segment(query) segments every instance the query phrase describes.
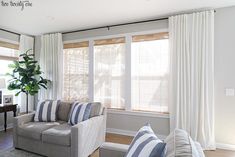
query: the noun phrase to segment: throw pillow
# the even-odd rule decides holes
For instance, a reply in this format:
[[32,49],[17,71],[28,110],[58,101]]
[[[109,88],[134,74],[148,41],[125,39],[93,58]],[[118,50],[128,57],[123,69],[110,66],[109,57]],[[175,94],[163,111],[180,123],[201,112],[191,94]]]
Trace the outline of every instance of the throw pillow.
[[187,132],[181,129],[175,129],[175,130],[168,135],[168,136],[164,141],[166,144],[167,150],[166,157],[184,156],[187,157],[202,157],[200,156],[199,156],[198,152],[193,140],[191,138]]
[[78,123],[86,120],[89,119],[90,114],[91,110],[91,103],[90,103],[74,102],[70,115],[69,122],[69,124],[73,125],[78,124]]
[[165,154],[165,146],[166,144],[161,141],[154,133],[149,124],[140,129],[134,138],[129,147],[126,157],[163,157]]
[[39,102],[38,104],[35,115],[34,120],[34,121],[39,122],[55,122],[57,119],[56,114],[58,106],[59,106],[60,100],[52,101],[54,100],[45,100],[47,101]]

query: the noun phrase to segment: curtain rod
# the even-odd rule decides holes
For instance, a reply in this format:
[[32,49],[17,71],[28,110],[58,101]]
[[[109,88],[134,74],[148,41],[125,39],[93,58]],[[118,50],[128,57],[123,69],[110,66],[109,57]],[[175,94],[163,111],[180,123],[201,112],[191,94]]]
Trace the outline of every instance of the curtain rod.
[[[62,34],[68,34],[72,33],[81,32],[93,30],[99,29],[106,28],[109,30],[111,27],[115,27],[120,26],[129,25],[143,23],[152,22],[156,21],[165,20],[169,18],[167,17],[163,17],[165,18],[160,18],[148,20],[140,21],[126,23],[118,24],[104,26],[91,28],[78,30],[65,32],[62,32]],[[216,10],[213,11],[216,12]]]
[[91,28],[78,30],[66,32],[64,32],[61,34],[66,34],[80,32],[94,30],[98,29],[107,28],[108,30],[112,27],[114,27],[128,25],[143,23],[151,22],[156,21],[165,20],[169,18],[167,17],[163,18],[161,18],[148,20],[133,22],[118,24],[111,25],[98,27]]
[[17,35],[21,36],[19,35],[21,34],[14,32],[4,29],[0,28],[0,30],[10,33]]

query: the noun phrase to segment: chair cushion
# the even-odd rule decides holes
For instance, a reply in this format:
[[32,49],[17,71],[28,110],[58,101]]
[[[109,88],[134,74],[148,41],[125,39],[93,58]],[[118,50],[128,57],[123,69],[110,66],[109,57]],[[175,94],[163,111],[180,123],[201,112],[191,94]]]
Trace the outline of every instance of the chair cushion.
[[42,141],[46,143],[50,143],[60,145],[70,146],[71,144],[71,125],[67,124],[69,123],[65,123],[60,125],[59,125],[51,128],[42,132]]
[[165,155],[165,148],[166,144],[161,141],[154,133],[150,126],[151,125],[147,125],[143,127],[138,131],[138,132],[131,143],[131,144],[126,155],[126,157],[164,157]]
[[78,124],[78,123],[86,120],[89,119],[90,114],[91,110],[91,104],[93,103],[86,103],[78,102],[74,102],[73,106],[71,110],[69,122],[69,124],[73,125]]
[[42,132],[53,127],[61,124],[62,123],[66,123],[64,122],[61,121],[57,122],[31,122],[21,125],[17,128],[17,134],[24,137],[31,138],[37,140],[41,140],[41,138]]
[[188,157],[200,157],[194,142],[191,138],[186,131],[179,129],[175,129],[174,131],[170,133],[170,134],[165,140],[167,149],[166,156],[167,157],[183,156]]
[[60,101],[61,100],[52,101],[54,100],[46,100],[42,102],[39,102],[37,108],[35,115],[34,120],[34,121],[39,122],[55,122],[57,119],[57,111]]
[[66,121],[66,123],[69,119],[69,114],[73,103],[71,102],[69,102],[61,101],[58,107],[58,111],[57,114],[58,120]]
[[199,157],[205,157],[205,155],[201,146],[200,143],[196,142],[194,142],[195,145],[198,152]]

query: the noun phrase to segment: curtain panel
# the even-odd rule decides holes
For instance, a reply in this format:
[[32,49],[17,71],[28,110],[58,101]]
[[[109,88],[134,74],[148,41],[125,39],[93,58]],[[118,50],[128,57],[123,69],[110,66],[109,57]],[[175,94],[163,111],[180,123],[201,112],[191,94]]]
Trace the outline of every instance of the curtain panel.
[[214,43],[214,10],[195,13],[169,17],[169,31],[171,58],[171,98],[170,108],[171,120],[171,129],[178,128],[184,129],[188,131],[194,140],[199,141],[204,149],[209,149],[207,150],[215,149],[214,120]]
[[51,82],[49,85],[47,90],[42,88],[39,93],[38,97],[39,101],[47,99],[52,99],[56,100],[62,98],[63,80],[63,49],[62,34],[60,33],[56,33],[54,34],[50,34],[42,35],[41,38],[41,42],[40,63],[41,69],[44,73],[43,74],[44,78],[51,80]]
[[[23,53],[24,53],[30,49],[32,49],[29,53],[29,54],[33,54],[34,52],[34,38],[29,36],[23,35],[21,35],[20,38],[20,43],[19,47],[20,53],[19,55]],[[26,112],[26,97],[25,93],[21,93],[18,98],[18,103],[20,107],[20,112]],[[30,95],[29,96],[29,105],[28,107],[29,111],[33,111],[34,109],[34,97]],[[21,60],[21,58],[18,59]]]

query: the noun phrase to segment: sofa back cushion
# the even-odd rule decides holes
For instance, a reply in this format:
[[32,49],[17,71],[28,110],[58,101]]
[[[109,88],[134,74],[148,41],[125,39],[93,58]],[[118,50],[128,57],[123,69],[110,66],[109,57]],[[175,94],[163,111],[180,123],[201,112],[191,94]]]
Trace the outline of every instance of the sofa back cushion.
[[58,100],[46,100],[42,102],[39,102],[37,107],[34,119],[34,121],[39,122],[55,122],[57,119],[57,110],[60,103],[60,101]]
[[170,133],[170,135],[163,141],[166,142],[167,151],[166,153],[166,157],[184,156],[185,157],[204,157],[200,155],[199,154],[196,147],[194,142],[186,131],[179,129],[175,129],[174,131]]
[[61,101],[58,108],[57,117],[58,115],[58,120],[65,121],[67,122],[69,118],[69,114],[72,107],[73,102],[72,104],[72,102]]
[[[65,101],[61,101],[58,107],[58,113],[57,111],[58,120],[64,121],[68,122],[72,107],[74,102]],[[103,108],[101,104],[102,103],[96,102],[92,102],[91,105],[91,109],[89,117],[90,118],[101,115],[102,114]]]
[[90,118],[101,115],[103,110],[102,111],[103,108],[101,104],[102,103],[97,102],[93,102],[92,104],[91,102],[91,110],[89,118]]

